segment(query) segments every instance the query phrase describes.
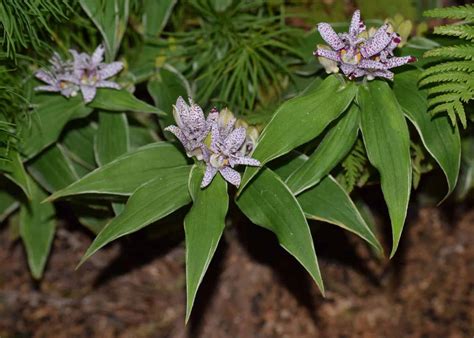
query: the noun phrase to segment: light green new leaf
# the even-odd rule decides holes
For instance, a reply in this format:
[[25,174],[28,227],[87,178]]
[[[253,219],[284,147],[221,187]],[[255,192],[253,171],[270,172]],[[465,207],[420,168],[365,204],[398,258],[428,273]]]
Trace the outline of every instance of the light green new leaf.
[[[263,165],[272,160],[311,140],[320,134],[327,126],[331,122],[347,109],[356,94],[357,88],[351,81],[343,85],[339,77],[333,76],[329,76],[318,86],[313,90],[307,92],[302,95],[287,101],[280,106],[262,133],[256,146],[253,157],[259,160]],[[242,191],[246,184],[257,172],[260,169],[256,167],[248,167],[245,172],[242,181],[240,191]]]
[[47,196],[38,186],[31,182],[33,189],[31,202],[21,205],[20,214],[20,234],[26,250],[29,266],[33,277],[37,279],[41,278],[51,247],[55,230],[55,214],[53,205],[50,203],[41,203],[43,199]]
[[80,3],[83,9],[94,23],[104,38],[107,55],[109,61],[113,61],[118,50],[127,25],[129,12],[129,0],[79,0]]
[[106,164],[114,160],[121,155],[129,151],[129,131],[127,118],[124,112],[119,114],[105,111],[101,111],[99,114],[99,124],[95,140],[95,155],[97,163],[101,166]]
[[144,13],[142,19],[144,30],[145,37],[157,38],[165,26],[171,13],[173,8],[178,0],[144,0]]
[[448,185],[448,191],[446,197],[454,190],[457,180],[460,166],[461,154],[461,144],[459,132],[457,126],[453,127],[447,115],[440,114],[433,116],[426,111],[428,107],[426,90],[419,90],[417,84],[421,71],[417,70],[410,70],[396,75],[394,82],[394,91],[399,103],[402,107],[406,115],[416,128],[425,147],[437,162],[443,171],[446,177]]
[[8,178],[20,188],[24,192],[26,196],[30,199],[32,195],[32,189],[30,180],[26,171],[19,153],[15,150],[11,150],[9,155],[11,160],[8,163],[8,172],[4,175]]
[[159,109],[145,102],[138,99],[131,93],[124,89],[120,90],[105,88],[99,88],[93,101],[88,104],[89,107],[97,109],[122,112],[128,111],[135,112],[155,113],[160,115],[164,115]]
[[28,159],[32,157],[56,141],[59,137],[64,127],[68,121],[89,115],[93,110],[85,106],[80,96],[70,98],[66,98],[60,95],[42,94],[36,94],[34,104],[36,108],[32,115],[31,124],[30,128],[27,128],[22,136],[22,153]]
[[216,175],[211,184],[206,189],[201,189],[200,185],[203,175],[203,171],[201,167],[194,166],[189,178],[189,190],[193,199],[193,205],[184,220],[186,247],[186,288],[187,292],[186,323],[188,320],[193,306],[197,291],[203,279],[212,258],[216,250],[225,226],[225,218],[227,213],[229,201],[227,190],[227,184],[220,175]]
[[315,185],[335,167],[347,154],[351,149],[357,137],[359,126],[359,108],[353,103],[348,110],[327,133],[322,141],[314,152],[305,163],[286,180],[286,183],[296,196],[305,190],[310,188]]
[[156,171],[160,169],[187,165],[187,158],[171,143],[160,142],[151,144],[128,153],[113,161],[95,170],[64,189],[57,192],[50,196],[50,200],[73,195],[88,194],[102,194],[128,196],[132,194],[137,188],[156,177]]
[[367,86],[360,86],[358,98],[361,112],[361,129],[369,160],[380,173],[382,190],[388,209],[391,221],[393,242],[390,257],[394,255],[397,249],[406,217],[411,188],[411,171],[410,142],[407,124],[401,108],[388,84],[380,79],[369,82]]
[[284,182],[273,172],[269,168],[264,168],[247,187],[236,200],[237,204],[242,211],[253,223],[261,226],[275,233],[281,246],[297,259],[310,274],[324,295],[324,287],[319,268],[312,238],[310,230],[302,209],[298,202]]
[[155,222],[187,204],[191,201],[188,189],[188,177],[192,166],[183,166],[172,168],[158,169],[154,171],[154,179],[148,182],[136,190],[127,202],[125,209],[102,230],[95,239],[82,258],[79,264],[80,265],[100,249],[117,238],[133,233],[154,222]]
[[359,236],[365,240],[376,249],[379,253],[383,253],[382,247],[374,234],[363,218],[355,205],[347,193],[332,176],[326,176],[315,186],[299,195],[297,199],[301,206],[307,218],[326,222],[334,224]]
[[44,151],[31,162],[28,164],[28,171],[43,188],[50,192],[53,192],[63,188],[74,182],[79,178],[69,158],[65,155],[63,149],[57,144],[50,147]]
[[185,100],[190,93],[189,85],[184,77],[177,71],[173,68],[170,67],[166,68],[161,68],[147,84],[147,90],[152,97],[156,106],[166,114],[165,118],[160,119],[160,124],[163,129],[171,124],[175,124],[174,118],[172,114],[173,106],[179,96],[183,96]]

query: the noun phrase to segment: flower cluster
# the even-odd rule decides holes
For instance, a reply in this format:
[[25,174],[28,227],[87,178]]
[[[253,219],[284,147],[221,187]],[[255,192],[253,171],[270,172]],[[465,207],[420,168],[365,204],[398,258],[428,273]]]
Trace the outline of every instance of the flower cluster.
[[99,45],[91,56],[85,53],[79,53],[75,50],[70,50],[74,60],[62,60],[60,56],[55,52],[50,61],[51,65],[50,69],[42,69],[36,72],[35,77],[48,84],[35,87],[35,90],[39,91],[60,92],[62,96],[69,97],[76,96],[79,90],[80,90],[86,103],[90,102],[95,98],[97,88],[107,88],[120,89],[120,86],[116,83],[107,79],[115,75],[121,71],[124,63],[120,62],[104,63],[103,58],[105,50],[103,46]]
[[205,161],[206,169],[204,177],[201,183],[201,188],[204,188],[210,184],[217,172],[221,174],[226,181],[238,187],[240,184],[241,178],[239,172],[233,169],[236,165],[242,165],[259,166],[261,162],[248,156],[249,150],[253,148],[248,137],[246,128],[242,127],[236,127],[236,120],[230,112],[226,109],[221,112],[213,108],[206,119],[202,109],[189,98],[189,106],[182,97],[178,97],[173,113],[177,126],[173,125],[164,129],[174,134],[183,145],[189,157],[195,156],[199,160]]
[[399,34],[393,32],[391,26],[386,23],[373,33],[366,31],[366,27],[361,19],[359,10],[356,10],[353,15],[348,33],[343,33],[337,34],[328,23],[320,23],[317,28],[323,38],[329,46],[318,46],[314,54],[322,59],[322,62],[326,69],[332,72],[337,72],[340,70],[350,79],[360,78],[366,76],[370,81],[376,77],[382,77],[392,80],[394,75],[389,69],[403,65],[407,63],[415,62],[416,58],[411,56],[399,57],[394,57],[394,49],[400,44],[401,40]]

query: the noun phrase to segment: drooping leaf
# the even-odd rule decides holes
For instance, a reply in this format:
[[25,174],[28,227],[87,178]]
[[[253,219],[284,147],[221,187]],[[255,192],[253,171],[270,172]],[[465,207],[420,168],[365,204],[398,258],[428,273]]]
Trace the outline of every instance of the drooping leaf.
[[1,186],[0,193],[0,224],[19,206],[19,202],[15,199],[15,197],[5,190],[3,190],[4,186]]
[[347,154],[351,149],[357,137],[359,126],[359,108],[353,103],[350,108],[328,132],[318,147],[305,163],[286,180],[286,183],[296,196],[303,191],[310,188],[316,184],[336,166]]
[[123,113],[114,113],[103,111],[99,112],[99,124],[95,140],[95,153],[96,161],[100,167],[114,160],[121,155],[128,152],[129,148],[129,129],[126,115]]
[[[271,160],[287,153],[298,146],[303,144],[311,140],[320,134],[327,126],[332,121],[345,111],[352,101],[358,88],[351,82],[345,84],[341,84],[341,80],[335,76],[330,76],[313,90],[287,101],[280,106],[262,133],[256,146],[253,157],[259,160],[263,165]],[[245,171],[241,186],[240,191],[244,188],[247,182],[256,174],[259,169],[255,167],[248,167]]]
[[307,218],[331,223],[356,234],[365,240],[376,249],[378,253],[383,253],[382,247],[374,234],[363,218],[345,190],[335,179],[330,176],[326,176],[316,185],[300,194],[297,198]]
[[19,153],[15,150],[11,150],[9,156],[10,154],[10,160],[8,164],[8,172],[4,175],[8,178],[18,186],[24,193],[30,199],[32,195],[32,189],[29,178]]
[[225,226],[225,217],[227,213],[229,200],[227,192],[227,184],[220,175],[217,175],[209,186],[201,190],[200,185],[203,175],[203,171],[201,167],[194,166],[189,178],[189,188],[193,201],[193,205],[186,216],[184,221],[186,245],[186,288],[187,292],[186,323],[188,320],[193,306],[197,291],[203,279],[212,258],[216,250]]
[[319,268],[312,238],[310,230],[302,209],[298,202],[284,182],[274,173],[270,169],[264,168],[247,187],[236,200],[237,204],[242,211],[253,223],[261,226],[271,231],[276,235],[281,246],[297,259],[310,274],[324,295],[324,287]]
[[105,88],[101,88],[97,90],[97,94],[93,101],[88,104],[89,107],[97,109],[122,112],[128,111],[135,112],[155,113],[156,114],[163,115],[163,113],[157,108],[145,102],[140,100],[128,91],[123,89],[119,90]]
[[127,25],[129,12],[129,0],[79,0],[82,7],[101,33],[105,41],[106,50],[109,61],[113,60],[118,50]]
[[156,38],[161,32],[165,26],[171,13],[173,8],[178,0],[162,0],[158,1],[154,0],[144,0],[144,13],[142,17],[142,21],[144,26],[144,31],[145,37]]
[[172,143],[158,142],[128,153],[113,161],[95,170],[69,186],[57,192],[50,196],[51,200],[72,195],[89,194],[103,194],[127,196],[131,195],[137,188],[156,177],[156,172],[158,169],[182,166],[188,163],[185,157]]
[[71,160],[89,170],[93,170],[96,166],[94,148],[94,141],[97,131],[97,127],[95,123],[90,123],[84,124],[85,123],[70,129],[65,132],[60,141],[65,152]]
[[391,221],[393,242],[390,257],[395,254],[402,232],[406,216],[411,187],[411,168],[410,143],[408,129],[402,110],[396,99],[394,94],[387,83],[379,80],[369,82],[367,86],[360,86],[358,98],[361,112],[361,129],[369,160],[380,173],[382,190],[388,209]]
[[74,182],[79,178],[72,164],[65,154],[62,148],[56,144],[45,150],[28,165],[28,170],[30,173],[41,186],[49,192],[53,192],[63,188]]
[[291,152],[272,162],[268,166],[271,170],[281,178],[284,182],[297,170],[308,160],[308,156],[297,151],[291,151]]
[[410,70],[396,75],[394,82],[394,91],[398,101],[402,107],[406,115],[416,128],[425,147],[437,162],[443,171],[446,177],[448,185],[448,191],[446,197],[454,190],[457,180],[460,166],[461,152],[461,144],[458,128],[450,123],[449,117],[445,115],[439,115],[433,116],[427,112],[428,107],[426,90],[420,90],[417,86],[417,82],[420,74],[420,70]]
[[32,190],[32,200],[22,205],[20,211],[20,234],[26,250],[28,262],[32,276],[37,279],[41,278],[51,247],[55,231],[55,212],[52,203],[41,203],[43,199],[47,196],[38,186],[31,182]]
[[80,96],[70,98],[66,98],[60,95],[42,94],[36,94],[34,104],[36,108],[32,116],[30,128],[26,129],[22,138],[23,139],[21,152],[28,159],[32,157],[56,141],[59,137],[64,127],[68,121],[89,115],[93,110],[85,106]]
[[128,200],[124,210],[106,226],[97,236],[82,258],[79,264],[80,265],[101,248],[118,238],[135,232],[152,223],[168,215],[174,211],[189,203],[191,199],[188,188],[188,177],[192,166],[183,166],[174,168],[158,169],[154,171],[154,179],[148,182],[136,190]]

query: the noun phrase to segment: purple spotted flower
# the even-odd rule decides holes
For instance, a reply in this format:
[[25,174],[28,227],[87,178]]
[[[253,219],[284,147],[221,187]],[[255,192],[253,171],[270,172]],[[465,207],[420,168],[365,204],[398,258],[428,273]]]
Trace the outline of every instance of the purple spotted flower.
[[361,19],[359,10],[356,10],[353,15],[348,33],[336,33],[328,23],[320,23],[317,28],[323,38],[331,49],[320,47],[314,52],[314,55],[336,62],[340,70],[350,79],[365,77],[369,80],[379,77],[386,78],[392,80],[394,75],[389,69],[403,65],[407,63],[415,62],[416,58],[411,56],[401,57],[394,56],[394,50],[401,41],[400,36],[396,32],[390,33],[390,26],[386,23],[378,29],[371,37],[366,30],[366,26]]
[[205,117],[202,108],[193,102],[191,98],[189,98],[189,106],[181,96],[177,99],[176,105],[173,108],[173,115],[177,125],[168,126],[165,130],[174,134],[183,145],[189,157],[196,156],[200,161],[202,158],[202,153],[201,149],[204,141],[210,131],[212,123],[217,119],[217,111],[210,113],[207,119]]
[[241,150],[246,138],[246,129],[242,127],[236,128],[232,130],[226,135],[221,134],[221,129],[217,123],[213,123],[211,131],[211,137],[210,148],[203,148],[203,156],[207,166],[204,177],[201,183],[201,188],[204,188],[210,184],[215,175],[219,172],[225,180],[237,187],[240,185],[241,179],[239,172],[232,168],[238,165],[261,166],[259,161],[248,156],[243,156]]
[[105,50],[103,46],[99,45],[91,56],[85,53],[79,53],[74,50],[70,50],[70,52],[73,56],[73,73],[69,80],[79,86],[85,102],[87,103],[92,101],[95,97],[97,88],[107,88],[120,89],[120,86],[115,82],[108,80],[107,79],[115,75],[121,71],[123,67],[123,63],[118,61],[110,63],[104,63],[103,58]]
[[91,102],[94,98],[96,94],[96,89],[102,87],[107,88],[120,89],[120,86],[116,83],[107,79],[115,75],[122,70],[123,66],[122,62],[113,62],[109,64],[103,62],[104,49],[102,45],[99,45],[91,56],[85,53],[79,53],[74,50],[69,50],[73,57],[72,61],[68,60],[64,61],[60,57],[56,52],[50,60],[51,65],[50,69],[45,70],[41,69],[34,75],[39,79],[48,84],[47,85],[37,86],[35,90],[42,91],[59,92],[66,97],[71,97],[77,95],[78,91],[80,90],[86,103]]

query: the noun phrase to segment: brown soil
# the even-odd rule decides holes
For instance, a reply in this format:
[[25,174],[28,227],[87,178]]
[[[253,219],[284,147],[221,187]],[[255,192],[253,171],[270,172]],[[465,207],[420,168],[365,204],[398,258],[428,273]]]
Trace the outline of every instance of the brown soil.
[[382,262],[373,257],[362,242],[330,225],[321,225],[315,233],[316,245],[328,295],[324,300],[303,269],[276,244],[274,238],[265,231],[246,223],[227,231],[200,291],[190,324],[184,327],[184,249],[176,239],[154,240],[142,232],[112,245],[95,255],[76,272],[74,268],[92,238],[82,230],[61,226],[54,242],[54,248],[44,279],[39,283],[32,282],[27,271],[23,250],[20,243],[10,241],[7,229],[0,232],[0,337],[101,337],[190,337],[194,338],[253,337],[473,337],[474,330],[474,209],[468,210],[456,217],[434,208],[424,208],[408,221],[400,250],[396,259],[390,262]]

